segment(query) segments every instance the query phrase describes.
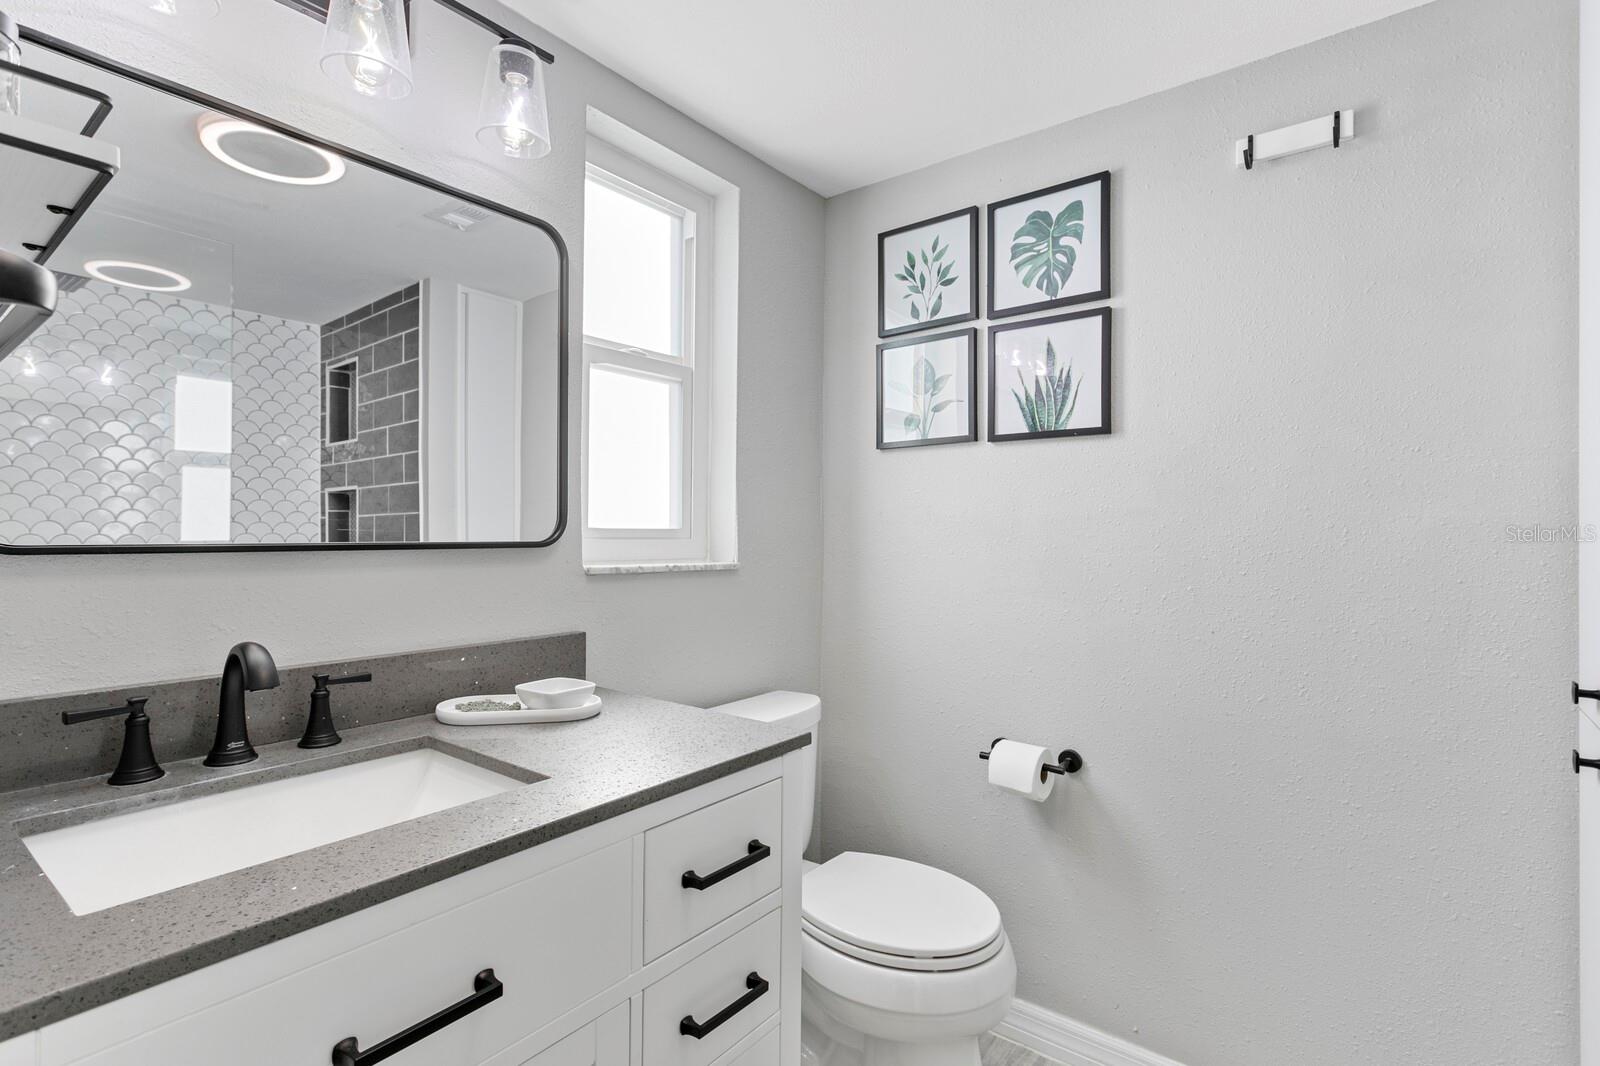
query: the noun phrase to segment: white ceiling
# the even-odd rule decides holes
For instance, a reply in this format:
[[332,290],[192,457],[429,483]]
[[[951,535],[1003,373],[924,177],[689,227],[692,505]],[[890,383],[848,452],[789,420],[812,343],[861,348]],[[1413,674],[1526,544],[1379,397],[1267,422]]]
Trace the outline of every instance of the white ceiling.
[[812,189],[829,196],[1207,76],[1421,5],[1425,0],[1078,0],[807,0],[782,4],[771,0],[503,0],[511,7]]

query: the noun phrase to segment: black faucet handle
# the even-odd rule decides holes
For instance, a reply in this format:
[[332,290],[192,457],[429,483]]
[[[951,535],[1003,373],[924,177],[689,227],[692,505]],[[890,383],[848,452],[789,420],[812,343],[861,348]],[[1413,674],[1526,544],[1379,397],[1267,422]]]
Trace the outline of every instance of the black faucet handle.
[[372,682],[373,676],[370,672],[366,672],[338,677],[332,677],[326,674],[312,674],[315,686],[320,689],[332,685]]
[[126,717],[123,744],[117,767],[108,780],[109,784],[116,786],[146,783],[163,777],[165,772],[156,761],[149,733],[149,718],[145,710],[149,697],[128,698],[124,706],[78,711],[62,712],[62,722],[69,725],[121,715]]
[[122,715],[145,717],[144,709],[150,697],[132,697],[127,700],[125,705],[98,709],[63,712],[61,716],[62,723],[68,725]]
[[314,686],[311,694],[309,715],[306,728],[298,746],[302,748],[318,748],[336,745],[342,741],[333,720],[329,686],[370,682],[373,675],[369,672],[336,677],[326,674],[313,674]]

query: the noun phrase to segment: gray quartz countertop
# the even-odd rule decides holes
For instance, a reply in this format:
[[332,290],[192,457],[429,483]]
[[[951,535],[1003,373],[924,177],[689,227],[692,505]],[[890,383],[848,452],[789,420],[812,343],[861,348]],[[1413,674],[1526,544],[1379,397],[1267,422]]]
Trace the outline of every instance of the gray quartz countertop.
[[[195,760],[167,764],[168,776],[147,785],[111,788],[100,778],[0,794],[0,1041],[105,1003],[805,746],[808,736],[687,706],[601,689],[605,709],[596,719],[562,724],[455,727],[441,725],[429,714],[348,730],[337,747],[306,751],[289,742],[260,748],[261,759],[241,767],[211,770]],[[21,836],[199,794],[229,789],[418,747],[431,747],[519,777],[544,778],[475,802],[86,915],[74,915],[32,858]]]

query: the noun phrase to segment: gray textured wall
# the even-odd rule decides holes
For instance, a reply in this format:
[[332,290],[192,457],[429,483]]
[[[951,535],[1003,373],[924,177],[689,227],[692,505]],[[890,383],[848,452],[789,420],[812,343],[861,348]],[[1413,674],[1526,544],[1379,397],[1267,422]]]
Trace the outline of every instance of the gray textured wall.
[[[1575,887],[1571,715],[1562,690],[1575,662],[1575,547],[1510,541],[1505,527],[1575,521],[1575,2],[1446,1],[1203,81],[828,201],[824,425],[823,806],[826,851],[880,849],[948,867],[994,895],[1020,957],[1020,995],[1196,1066],[1545,1065],[1575,1062]],[[1087,439],[873,451],[874,235],[896,225],[1105,169],[1114,171],[1115,435]],[[1089,766],[1040,807],[987,788],[976,751],[1000,734],[1080,748]],[[1357,108],[1359,136],[1344,147],[1237,171],[1228,160],[1233,138],[1334,110]]]
[[[316,70],[321,25],[270,2],[228,3],[216,19],[174,25],[120,0],[17,0],[6,7],[21,21],[551,220],[570,246],[572,336],[581,331],[582,187],[586,106],[595,106],[741,187],[739,447],[740,570],[727,573],[584,577],[578,535],[572,530],[551,549],[132,557],[128,558],[0,558],[0,699],[213,673],[235,639],[260,639],[285,663],[311,662],[573,629],[588,631],[590,675],[606,684],[692,703],[720,700],[775,686],[817,690],[820,577],[819,401],[822,201],[808,191],[549,35],[526,30],[559,54],[549,80],[554,152],[533,164],[493,159],[474,140],[477,97],[490,40],[482,30],[427,4],[419,17],[416,91],[405,102],[373,103],[337,87]],[[569,490],[576,506],[578,429],[573,417]],[[574,372],[570,402],[578,410],[580,376]]]

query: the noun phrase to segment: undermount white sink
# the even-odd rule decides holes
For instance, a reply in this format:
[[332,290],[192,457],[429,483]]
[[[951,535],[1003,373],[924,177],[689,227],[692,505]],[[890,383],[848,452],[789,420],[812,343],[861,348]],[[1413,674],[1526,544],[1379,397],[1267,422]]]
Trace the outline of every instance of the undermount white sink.
[[243,787],[23,836],[25,846],[75,914],[86,914],[437,812],[521,786],[524,782],[431,749],[418,749],[252,786]]

